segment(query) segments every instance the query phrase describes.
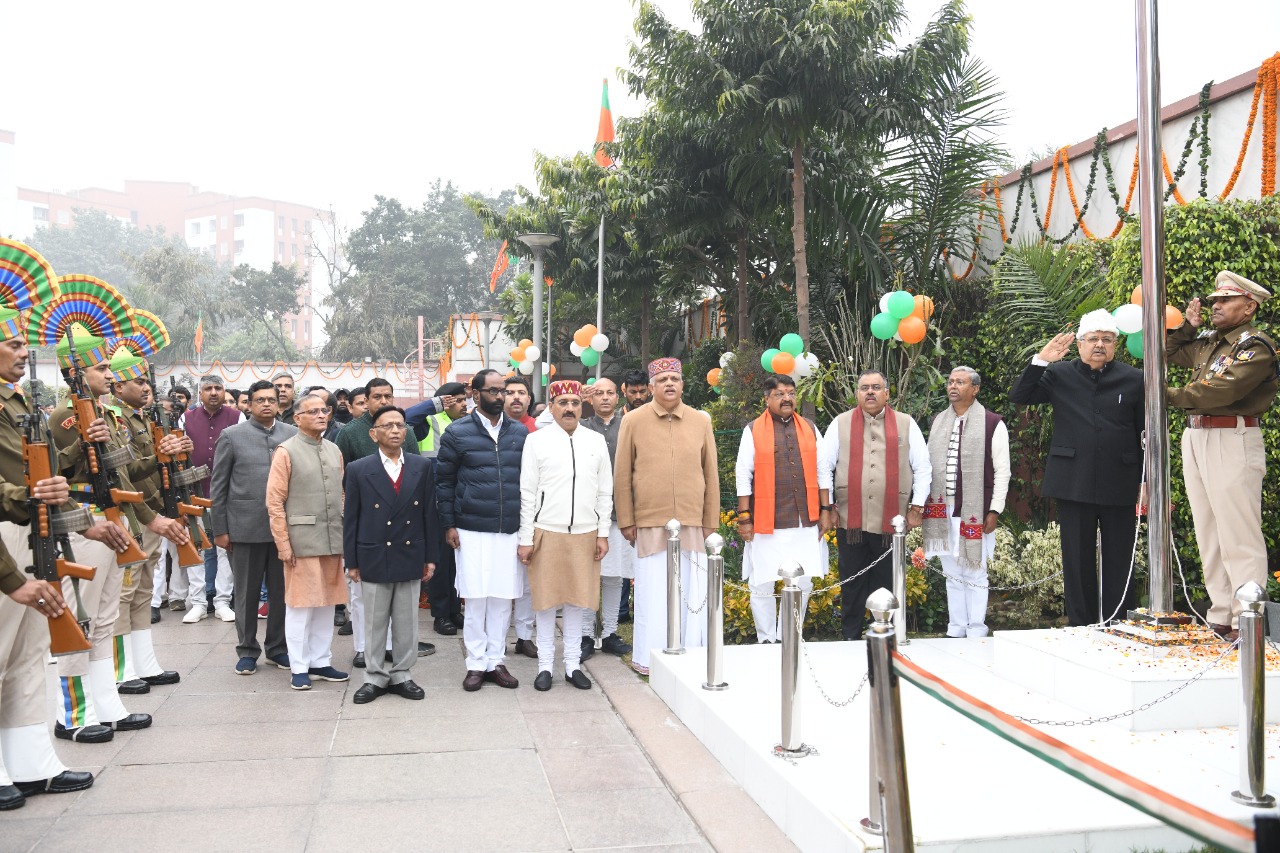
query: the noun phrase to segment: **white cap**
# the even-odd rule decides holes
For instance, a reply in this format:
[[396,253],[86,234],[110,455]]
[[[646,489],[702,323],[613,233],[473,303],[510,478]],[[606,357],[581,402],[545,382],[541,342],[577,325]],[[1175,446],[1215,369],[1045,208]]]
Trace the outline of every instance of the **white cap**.
[[1110,332],[1118,336],[1120,331],[1112,314],[1104,309],[1098,309],[1082,315],[1076,339],[1083,339],[1089,332]]

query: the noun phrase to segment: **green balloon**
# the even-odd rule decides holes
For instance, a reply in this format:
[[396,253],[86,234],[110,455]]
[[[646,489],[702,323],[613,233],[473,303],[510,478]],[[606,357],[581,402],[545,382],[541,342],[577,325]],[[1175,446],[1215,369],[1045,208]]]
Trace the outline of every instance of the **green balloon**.
[[899,290],[892,293],[886,303],[886,313],[895,319],[900,320],[910,316],[915,307],[914,297],[908,292]]
[[774,357],[780,353],[780,350],[775,348],[769,348],[761,356],[760,361],[762,368],[767,372],[772,372],[772,361]]
[[597,381],[595,377],[590,377],[589,379],[588,377],[586,384],[589,385],[594,385]]
[[712,391],[718,395],[722,394],[723,393],[722,388],[718,386],[713,386]]
[[781,338],[780,343],[780,349],[794,356],[800,356],[804,351],[804,342],[800,335],[793,333],[788,333]]
[[1132,356],[1138,359],[1143,359],[1143,337],[1141,332],[1129,334],[1126,338],[1126,349]]
[[544,374],[541,379],[542,386],[547,386],[550,380],[549,376]]
[[509,358],[509,365],[513,368],[518,368],[520,363],[516,362],[514,358]]
[[600,357],[600,353],[592,348],[589,347],[584,349],[580,357],[582,364],[587,367],[594,367],[599,363]]
[[899,319],[892,316],[888,313],[882,312],[873,317],[870,324],[870,329],[874,337],[881,340],[889,340],[896,334],[899,323]]

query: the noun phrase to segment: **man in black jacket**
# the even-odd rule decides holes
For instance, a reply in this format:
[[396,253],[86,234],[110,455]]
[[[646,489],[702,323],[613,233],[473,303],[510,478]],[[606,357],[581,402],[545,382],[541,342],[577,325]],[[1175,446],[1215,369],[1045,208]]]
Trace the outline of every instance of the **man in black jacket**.
[[524,593],[527,572],[517,558],[521,503],[520,486],[521,457],[528,429],[504,415],[505,382],[497,370],[485,369],[471,379],[479,401],[476,410],[449,425],[442,436],[437,457],[436,490],[439,514],[447,545],[456,550],[457,594],[466,600],[463,633],[468,671],[462,687],[468,691],[478,690],[486,680],[507,688],[518,687],[518,680],[508,672],[503,662],[513,600]]
[[[1114,361],[1119,332],[1112,316],[1103,309],[1082,316],[1078,334],[1060,334],[1045,346],[1015,382],[1008,399],[1018,405],[1049,404],[1053,405],[1053,436],[1041,488],[1042,496],[1056,499],[1063,560],[1066,613],[1072,626],[1082,626],[1120,616],[1134,602],[1136,590],[1130,572],[1143,455],[1142,440],[1145,420],[1143,375],[1139,369]],[[1079,348],[1080,359],[1062,362],[1074,339]],[[1096,543],[1101,530],[1101,590],[1099,586]]]

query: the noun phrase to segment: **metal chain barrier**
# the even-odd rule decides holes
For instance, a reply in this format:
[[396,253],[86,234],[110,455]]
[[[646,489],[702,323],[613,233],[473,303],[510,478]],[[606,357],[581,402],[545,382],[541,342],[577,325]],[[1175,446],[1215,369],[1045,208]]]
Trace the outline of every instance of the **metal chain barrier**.
[[[702,602],[696,609],[690,608],[683,588],[682,573],[679,571],[676,572],[676,581],[680,599],[684,604],[686,611],[691,614],[696,615],[701,613],[706,606],[709,599],[709,589],[704,593],[704,597]],[[695,567],[691,560],[691,566]]]
[[942,570],[934,568],[927,560],[924,567],[929,571],[945,578],[975,589],[982,589],[992,591],[1010,591],[1031,588],[1050,581],[1063,575],[1063,570],[1059,570],[1051,575],[1023,584],[1007,586],[991,586],[970,581],[959,576],[949,574]]
[[[893,554],[890,548],[866,566],[846,579],[822,588],[816,588],[811,591],[811,597],[823,594],[831,590],[835,590],[867,573],[876,565]],[[725,586],[752,595],[760,597],[770,597],[777,599],[781,597],[780,593],[754,593],[750,586],[729,581],[725,581]]]
[[1049,720],[1013,715],[1016,720],[1032,725],[1073,727],[1078,726],[1087,726],[1100,723],[1104,723],[1127,717],[1146,710],[1171,698],[1184,690],[1220,664],[1226,656],[1239,647],[1240,642],[1238,638],[1215,659],[1189,679],[1161,696],[1132,709],[1101,717],[1087,717],[1082,720]]
[[857,688],[848,698],[841,700],[834,699],[827,693],[817,675],[807,650],[808,643],[802,640],[800,645],[801,651],[813,682],[824,699],[831,705],[838,708],[846,707],[854,702],[863,691],[869,680],[869,673],[864,673]]

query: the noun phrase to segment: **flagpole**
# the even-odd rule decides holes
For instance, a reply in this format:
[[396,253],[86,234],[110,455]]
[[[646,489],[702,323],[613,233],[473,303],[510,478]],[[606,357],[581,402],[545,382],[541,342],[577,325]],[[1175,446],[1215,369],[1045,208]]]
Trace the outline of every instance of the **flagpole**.
[[[604,262],[605,218],[602,214],[599,227],[598,254],[597,308],[596,317],[596,326],[599,333],[604,334],[603,314]],[[597,380],[601,377],[603,362],[602,358],[596,362],[595,371],[595,376]]]
[[546,380],[549,389],[550,378],[552,341],[552,305],[554,293],[551,285],[544,280],[547,289],[546,300],[546,312],[547,318],[546,334],[544,339],[545,343],[545,349],[541,357],[547,365],[547,375]]

